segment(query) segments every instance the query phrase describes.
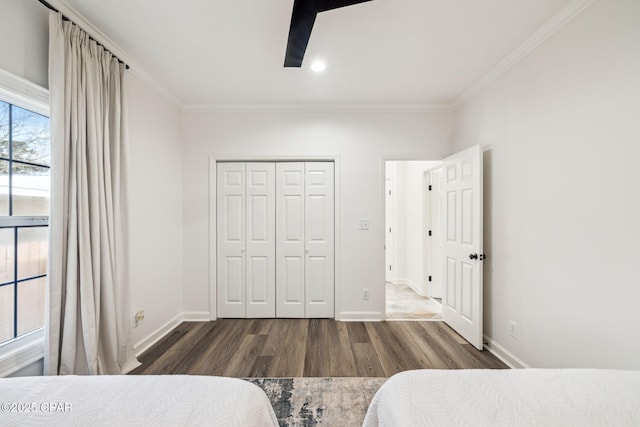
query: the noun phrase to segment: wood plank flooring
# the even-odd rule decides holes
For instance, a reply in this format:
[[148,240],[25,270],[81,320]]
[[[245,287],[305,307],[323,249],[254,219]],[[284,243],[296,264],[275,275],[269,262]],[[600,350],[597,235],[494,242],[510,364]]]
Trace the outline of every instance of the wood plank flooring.
[[502,369],[508,367],[487,351],[479,351],[465,341],[443,322],[337,322],[331,319],[220,319],[212,322],[186,322],[181,324],[138,358],[142,365],[131,374],[187,374],[235,377],[387,377],[405,370],[426,368],[449,369],[479,368]]

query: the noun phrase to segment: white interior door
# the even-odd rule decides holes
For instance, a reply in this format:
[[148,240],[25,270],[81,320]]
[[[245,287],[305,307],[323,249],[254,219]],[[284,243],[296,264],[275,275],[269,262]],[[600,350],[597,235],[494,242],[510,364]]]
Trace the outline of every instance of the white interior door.
[[306,162],[305,167],[305,231],[306,245],[305,282],[306,304],[305,317],[312,318],[329,318],[334,316],[334,164],[330,162]]
[[276,317],[283,318],[305,318],[305,196],[305,167],[303,162],[284,162],[276,164],[276,307]]
[[217,308],[219,317],[232,317],[241,318],[246,317],[245,290],[245,205],[246,201],[245,192],[245,163],[218,163],[217,168],[217,278]]
[[483,198],[482,189],[482,149],[477,145],[447,158],[443,162],[442,192],[443,196],[444,265],[443,272],[443,320],[478,349],[483,349],[483,328],[482,324],[483,292],[482,278],[483,262],[482,202]]
[[275,173],[275,163],[250,162],[246,164],[246,299],[246,318],[275,318]]

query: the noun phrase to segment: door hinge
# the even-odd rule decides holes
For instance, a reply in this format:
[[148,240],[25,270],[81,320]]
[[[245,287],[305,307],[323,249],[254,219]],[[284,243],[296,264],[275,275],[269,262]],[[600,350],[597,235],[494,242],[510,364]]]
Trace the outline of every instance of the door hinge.
[[389,266],[389,271],[393,270],[392,269],[392,267],[390,264]]
[[428,281],[431,282],[432,280],[432,276],[428,276]]
[[391,227],[389,227],[389,233],[391,233]]
[[432,185],[428,185],[428,191],[432,191]]
[[432,230],[429,230],[428,232],[428,236],[432,236]]
[[391,190],[389,190],[388,193],[390,196],[392,194]]

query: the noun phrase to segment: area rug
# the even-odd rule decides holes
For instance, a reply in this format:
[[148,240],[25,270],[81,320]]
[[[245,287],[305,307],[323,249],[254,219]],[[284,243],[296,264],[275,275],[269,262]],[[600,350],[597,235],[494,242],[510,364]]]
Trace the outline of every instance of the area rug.
[[255,384],[265,391],[273,407],[280,426],[342,426],[346,427],[362,425],[368,406],[375,393],[387,378],[338,377],[310,378],[249,378],[245,380]]
[[397,284],[386,282],[386,320],[441,320],[441,304],[431,298],[421,296],[409,286],[404,284]]

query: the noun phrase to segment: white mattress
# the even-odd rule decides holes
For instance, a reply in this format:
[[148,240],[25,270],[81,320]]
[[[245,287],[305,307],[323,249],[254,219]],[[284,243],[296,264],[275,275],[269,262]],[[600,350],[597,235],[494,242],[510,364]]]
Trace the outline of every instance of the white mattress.
[[182,376],[73,376],[12,378],[0,379],[0,426],[44,425],[49,426],[273,426],[278,426],[273,410],[265,393],[259,387],[242,380],[229,378],[180,375]]
[[517,370],[428,370],[406,371],[392,377],[378,390],[369,407],[363,426],[529,426],[640,426],[640,371],[593,370],[583,369],[521,369]]

